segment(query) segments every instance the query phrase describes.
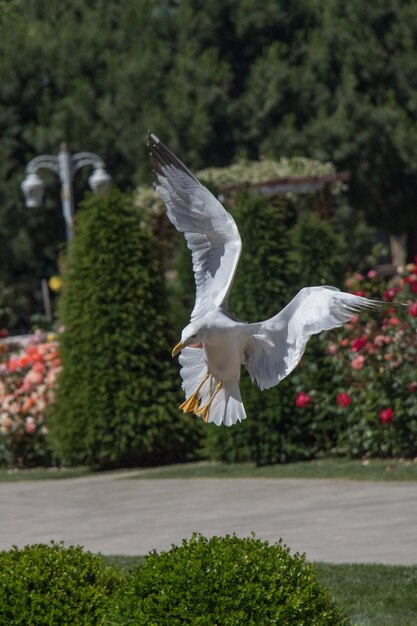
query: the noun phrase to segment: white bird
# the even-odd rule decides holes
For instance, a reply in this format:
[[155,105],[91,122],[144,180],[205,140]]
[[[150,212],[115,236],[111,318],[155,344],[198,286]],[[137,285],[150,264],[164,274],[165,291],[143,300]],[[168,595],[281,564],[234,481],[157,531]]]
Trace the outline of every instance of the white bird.
[[270,319],[256,323],[247,323],[236,319],[228,310],[228,298],[236,271],[241,251],[241,239],[235,221],[222,205],[195,177],[187,168],[152,132],[149,139],[150,154],[154,164],[156,180],[155,189],[166,205],[168,217],[177,230],[183,233],[191,252],[196,289],[196,299],[189,324],[182,330],[181,340],[173,349],[172,356],[180,355],[182,384],[186,400],[180,407],[185,413],[194,413],[205,421],[230,426],[246,418],[239,386],[241,364],[246,367],[253,381],[263,390],[275,386],[294,369],[301,359],[309,339],[312,335],[341,326],[362,309],[377,307],[378,303],[363,297],[341,292],[336,287],[318,286],[303,288],[283,310]]

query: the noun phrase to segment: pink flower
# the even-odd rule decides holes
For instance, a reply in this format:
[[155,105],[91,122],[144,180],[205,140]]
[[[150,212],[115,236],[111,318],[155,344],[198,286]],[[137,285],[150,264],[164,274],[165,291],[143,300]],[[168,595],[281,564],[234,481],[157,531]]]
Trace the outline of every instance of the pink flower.
[[357,273],[354,275],[354,279],[358,282],[362,282],[360,281],[364,280],[364,278],[363,274],[359,273]]
[[25,423],[25,429],[27,434],[31,435],[35,433],[36,429],[36,425],[34,420],[33,417],[27,417]]
[[43,373],[45,369],[45,365],[42,362],[38,361],[39,362],[35,362],[32,368],[32,372],[41,373]]
[[19,406],[17,402],[13,402],[11,403],[10,403],[8,408],[9,412],[10,413],[16,415],[19,413]]
[[383,298],[387,301],[392,301],[395,296],[399,291],[399,288],[388,288],[384,293]]
[[389,324],[393,326],[395,326],[399,324],[400,323],[398,318],[397,317],[393,317],[389,319]]
[[308,406],[312,401],[312,397],[307,393],[303,392],[299,392],[297,395],[296,400],[296,406],[299,408],[303,408]]
[[339,393],[336,399],[336,403],[343,408],[345,408],[351,403],[351,399],[349,395],[344,392],[340,392],[342,393]]
[[409,312],[410,316],[415,317],[417,317],[417,302],[414,302],[409,308]]
[[370,269],[372,270],[368,271],[367,276],[369,279],[373,279],[377,277],[378,273],[375,269]]
[[334,355],[337,351],[337,344],[333,343],[329,343],[328,348],[327,346],[326,354],[330,355]]
[[388,424],[392,422],[394,416],[394,412],[392,408],[390,406],[389,408],[381,410],[379,413],[380,421],[384,424]]
[[374,339],[374,343],[376,346],[380,346],[385,345],[385,336],[383,335],[376,335]]
[[363,369],[364,364],[365,360],[363,355],[358,355],[352,360],[351,365],[354,370],[359,370]]
[[13,423],[12,419],[6,414],[8,413],[3,413],[0,417],[0,430],[4,432],[5,432],[9,431],[12,427]]

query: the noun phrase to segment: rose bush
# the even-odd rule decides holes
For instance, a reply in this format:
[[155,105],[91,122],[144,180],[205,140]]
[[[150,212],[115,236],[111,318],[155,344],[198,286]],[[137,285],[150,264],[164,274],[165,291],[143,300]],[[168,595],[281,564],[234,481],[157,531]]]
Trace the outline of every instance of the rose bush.
[[0,463],[13,466],[28,467],[39,465],[48,465],[51,461],[51,450],[47,442],[47,429],[45,425],[45,412],[53,399],[55,382],[60,369],[57,339],[51,335],[46,337],[38,331],[24,344],[0,344]]
[[358,273],[346,278],[346,287],[350,292],[384,301],[388,304],[384,310],[355,317],[341,329],[333,332],[327,346],[327,365],[331,364],[333,368],[331,387],[316,388],[316,403],[320,403],[321,409],[327,411],[333,410],[340,420],[338,446],[353,456],[396,456],[417,457],[417,373],[416,369],[417,347],[417,258],[415,263],[407,265],[399,278],[398,285],[388,286],[385,279],[375,270],[370,270],[366,276]]

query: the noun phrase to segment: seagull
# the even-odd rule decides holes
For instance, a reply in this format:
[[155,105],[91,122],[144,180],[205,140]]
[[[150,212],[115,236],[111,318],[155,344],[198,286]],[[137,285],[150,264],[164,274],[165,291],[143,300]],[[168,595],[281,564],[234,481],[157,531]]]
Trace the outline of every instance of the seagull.
[[183,233],[191,253],[196,290],[195,302],[188,325],[183,329],[180,340],[172,350],[172,357],[179,355],[180,371],[185,400],[179,407],[185,413],[193,413],[208,423],[231,426],[247,418],[239,387],[241,365],[245,366],[253,382],[263,390],[273,387],[290,374],[299,362],[312,335],[341,326],[362,310],[379,307],[379,303],[329,286],[304,287],[278,314],[267,320],[255,323],[247,323],[236,318],[228,309],[228,299],[241,252],[241,239],[234,219],[206,187],[202,185],[177,156],[151,132],[147,141],[154,167],[156,193],[166,205],[168,218],[179,232]]

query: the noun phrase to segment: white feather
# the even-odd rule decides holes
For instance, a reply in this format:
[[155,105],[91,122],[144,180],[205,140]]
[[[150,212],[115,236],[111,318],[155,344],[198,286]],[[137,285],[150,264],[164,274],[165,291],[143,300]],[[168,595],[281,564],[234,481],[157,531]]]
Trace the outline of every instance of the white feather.
[[221,204],[193,175],[176,156],[153,135],[149,139],[152,157],[155,163],[157,180],[156,191],[167,207],[167,215],[177,230],[183,233],[191,251],[196,288],[196,299],[190,320],[195,320],[202,317],[216,308],[225,307],[241,253],[241,241],[238,229],[232,217]]
[[309,339],[312,335],[341,326],[352,318],[354,314],[365,308],[374,308],[380,306],[378,303],[362,297],[342,292],[333,287],[319,287],[303,288],[295,297],[280,313],[266,321],[247,325],[246,330],[248,339],[245,349],[247,360],[246,365],[253,381],[256,381],[261,389],[267,389],[277,384],[293,370],[301,359]]

